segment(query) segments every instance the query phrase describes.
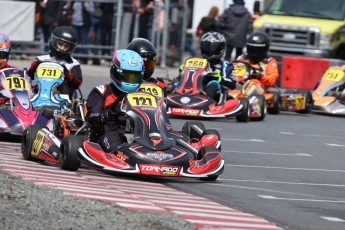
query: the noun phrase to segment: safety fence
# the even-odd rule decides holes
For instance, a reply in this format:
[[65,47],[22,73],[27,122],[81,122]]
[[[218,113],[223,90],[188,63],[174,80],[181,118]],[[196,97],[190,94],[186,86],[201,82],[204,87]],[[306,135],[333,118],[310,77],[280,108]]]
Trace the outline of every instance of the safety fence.
[[[192,17],[193,1],[183,0],[155,0],[151,2],[153,6],[147,16],[146,21],[141,21],[143,8],[140,4],[140,1],[124,0],[92,0],[95,5],[104,3],[108,3],[113,9],[110,44],[101,44],[99,36],[103,36],[97,30],[96,25],[91,23],[90,31],[87,36],[87,42],[78,45],[74,55],[78,59],[104,60],[111,61],[113,50],[125,48],[132,38],[140,36],[142,30],[146,28],[146,38],[150,40],[157,48],[158,56],[158,61],[162,67],[169,66],[175,66],[179,63],[183,62],[185,52],[188,51],[192,54],[196,53],[193,49],[194,44],[193,39],[193,35],[186,32],[191,24]],[[12,54],[19,56],[28,55],[39,55],[46,54],[49,49],[49,41],[44,41],[42,29],[39,23],[36,23],[35,36],[34,41],[13,41]],[[63,5],[68,1],[65,0],[56,0]],[[85,2],[85,0],[77,0],[74,2]]]

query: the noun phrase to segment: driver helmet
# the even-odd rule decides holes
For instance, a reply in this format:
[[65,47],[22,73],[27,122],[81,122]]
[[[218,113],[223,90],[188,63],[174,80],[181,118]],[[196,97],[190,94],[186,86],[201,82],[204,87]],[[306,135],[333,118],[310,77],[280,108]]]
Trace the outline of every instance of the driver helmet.
[[249,37],[246,45],[247,55],[250,61],[254,64],[264,60],[267,56],[268,51],[270,46],[270,42],[269,38],[267,34],[263,32],[253,32]]
[[152,75],[154,71],[156,63],[156,58],[157,54],[156,49],[152,43],[148,40],[144,38],[135,38],[128,44],[127,49],[132,50],[136,52],[143,58],[144,64],[144,75],[143,80],[148,80]]
[[224,55],[226,48],[226,41],[224,37],[224,36],[217,32],[209,32],[204,34],[201,38],[200,43],[201,54],[203,58],[207,59],[210,63],[215,63],[219,62]]
[[4,68],[8,63],[8,61],[10,53],[11,47],[11,43],[9,38],[6,34],[2,33],[0,33],[0,69]]
[[125,49],[121,49],[116,51],[115,50],[112,60],[112,65],[110,69],[110,74],[112,83],[120,90],[125,93],[129,93],[137,91],[142,82],[143,78],[143,60],[139,54],[134,51]]
[[60,26],[62,27],[58,27],[52,32],[50,40],[50,48],[52,55],[58,58],[68,58],[70,59],[75,49],[78,42],[77,34],[76,34],[74,30],[70,28],[65,26]]

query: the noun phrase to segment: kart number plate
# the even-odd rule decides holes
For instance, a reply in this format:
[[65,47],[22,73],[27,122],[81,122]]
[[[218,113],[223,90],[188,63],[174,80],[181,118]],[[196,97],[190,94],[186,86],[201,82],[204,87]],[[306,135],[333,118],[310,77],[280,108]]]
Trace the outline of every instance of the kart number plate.
[[336,68],[331,68],[329,69],[328,69],[325,73],[322,78],[322,80],[341,81],[343,79],[344,75],[344,74],[343,70]]
[[9,90],[29,90],[29,87],[27,82],[25,78],[15,76],[11,76],[6,78],[6,88]]
[[140,90],[141,88],[142,90],[155,96],[162,97],[163,97],[163,92],[162,88],[158,87],[160,86],[149,84],[143,84],[140,86]]
[[236,77],[246,77],[247,69],[244,63],[235,63],[233,64],[234,66],[234,73]]
[[129,104],[134,107],[142,107],[157,108],[156,98],[152,95],[144,94],[145,93],[141,94],[137,93],[136,94],[130,95],[129,94],[127,98],[129,103]]
[[60,69],[52,67],[42,67],[37,69],[37,73],[36,73],[38,78],[46,78],[57,79],[61,77],[62,71]]
[[206,67],[208,62],[207,61],[206,59],[198,58],[193,58],[186,60],[185,65],[186,68],[204,68]]
[[43,143],[45,135],[43,132],[39,131],[38,132],[36,136],[36,138],[33,142],[31,153],[32,156],[37,156],[39,153]]

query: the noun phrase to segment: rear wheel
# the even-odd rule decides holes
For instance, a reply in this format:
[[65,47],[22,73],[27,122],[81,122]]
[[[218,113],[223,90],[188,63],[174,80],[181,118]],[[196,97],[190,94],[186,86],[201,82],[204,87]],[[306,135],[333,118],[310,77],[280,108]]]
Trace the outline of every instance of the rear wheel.
[[304,99],[305,108],[300,110],[296,110],[297,113],[305,114],[310,112],[313,102],[312,97],[312,95],[310,91],[301,91],[301,95],[305,98]]
[[187,121],[182,128],[182,132],[191,138],[193,142],[199,141],[202,136],[203,132],[205,131],[205,127],[203,123],[202,122],[192,121]]
[[80,160],[78,158],[78,148],[82,146],[84,139],[83,137],[77,136],[68,136],[64,138],[63,137],[60,148],[60,168],[67,170],[73,171],[77,171],[79,168],[81,164]]
[[280,112],[280,94],[277,92],[270,92],[273,94],[273,98],[272,103],[273,107],[267,108],[268,113],[271,114],[279,114]]
[[21,145],[21,149],[22,155],[25,160],[36,161],[42,161],[41,159],[35,158],[31,155],[33,142],[35,141],[37,133],[43,128],[45,128],[44,126],[40,125],[31,125],[25,129],[23,133]]
[[241,105],[242,103],[243,109],[242,107],[242,112],[241,114],[236,116],[236,120],[239,122],[248,122],[249,118],[249,102],[248,98],[239,98]]

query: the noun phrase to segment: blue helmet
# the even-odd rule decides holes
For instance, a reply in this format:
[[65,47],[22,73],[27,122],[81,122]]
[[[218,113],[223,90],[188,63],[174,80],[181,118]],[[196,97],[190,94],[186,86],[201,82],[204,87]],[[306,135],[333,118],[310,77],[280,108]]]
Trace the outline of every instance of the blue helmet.
[[121,49],[115,51],[113,56],[111,69],[110,70],[111,80],[114,85],[120,90],[126,93],[129,93],[137,91],[143,79],[143,59],[139,54],[134,51],[125,49]]

